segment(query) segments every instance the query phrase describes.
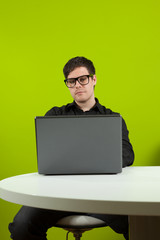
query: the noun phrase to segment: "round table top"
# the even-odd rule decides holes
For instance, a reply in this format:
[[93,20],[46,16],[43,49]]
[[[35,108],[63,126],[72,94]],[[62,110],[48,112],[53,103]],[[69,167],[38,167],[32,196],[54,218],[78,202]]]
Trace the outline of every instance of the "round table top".
[[128,167],[123,169],[122,173],[118,174],[102,175],[52,175],[47,176],[36,173],[27,174],[11,177],[0,181],[0,197],[5,200],[15,203],[28,206],[50,209],[69,211],[94,213],[136,215],[141,215],[160,216],[160,167]]

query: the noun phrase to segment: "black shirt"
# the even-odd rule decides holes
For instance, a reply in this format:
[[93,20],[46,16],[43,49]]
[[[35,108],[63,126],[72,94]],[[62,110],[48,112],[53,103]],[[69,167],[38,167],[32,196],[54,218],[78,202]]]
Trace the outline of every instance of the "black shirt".
[[[104,106],[103,106],[99,103],[98,99],[94,99],[96,100],[96,104],[88,111],[85,111],[85,112],[79,108],[75,102],[65,105],[61,107],[54,107],[48,111],[45,115],[46,116],[65,115],[89,115],[104,114],[109,115],[114,114],[118,114],[109,109],[108,109]],[[124,120],[122,117],[122,143],[123,161],[123,167],[125,167],[133,164],[134,158],[134,154],[132,146],[129,140],[128,134],[129,134]]]

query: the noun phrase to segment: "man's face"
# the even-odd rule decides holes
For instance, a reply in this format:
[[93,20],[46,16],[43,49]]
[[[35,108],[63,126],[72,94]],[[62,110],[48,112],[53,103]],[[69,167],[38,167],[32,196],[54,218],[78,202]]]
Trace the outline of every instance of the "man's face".
[[[77,81],[76,80],[76,84],[73,88],[69,88],[69,90],[74,100],[78,103],[86,103],[91,99],[93,98],[94,100],[94,87],[96,84],[96,77],[94,74],[93,77],[89,77],[89,83],[86,85],[82,85]],[[70,72],[70,73],[67,78],[76,78],[80,76],[87,75],[89,75],[89,73],[86,67],[79,67]]]

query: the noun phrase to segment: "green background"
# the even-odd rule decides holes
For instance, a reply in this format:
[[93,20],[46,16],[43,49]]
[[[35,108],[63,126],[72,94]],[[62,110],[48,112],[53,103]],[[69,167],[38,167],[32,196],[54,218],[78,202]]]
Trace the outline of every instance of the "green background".
[[[36,158],[34,117],[43,115],[54,106],[61,106],[73,100],[63,82],[64,77],[62,71],[64,64],[71,58],[77,56],[84,56],[92,60],[96,66],[97,83],[95,94],[101,103],[115,111],[120,112],[127,124],[130,133],[130,137],[135,153],[135,166],[154,165],[160,165],[160,129],[159,125],[160,113],[159,109],[160,101],[159,97],[160,81],[160,0],[145,1],[139,0],[130,1],[108,0],[83,0],[79,1],[71,0],[52,1],[32,0],[1,0],[0,5],[0,101],[1,105],[0,110],[1,115],[0,120],[0,152],[1,158],[0,179],[20,174],[28,173],[37,171]],[[18,210],[20,206],[0,200],[0,239],[9,240],[7,226]],[[85,234],[86,239],[113,239],[119,240],[124,239],[122,235],[118,235],[108,228],[91,231]],[[65,231],[58,229],[48,231],[49,239],[65,239]]]

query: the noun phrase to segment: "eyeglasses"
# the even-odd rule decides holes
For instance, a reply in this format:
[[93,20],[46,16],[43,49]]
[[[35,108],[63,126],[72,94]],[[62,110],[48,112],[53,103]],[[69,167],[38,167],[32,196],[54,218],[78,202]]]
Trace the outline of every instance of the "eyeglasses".
[[91,75],[86,75],[80,76],[76,78],[72,78],[66,79],[64,81],[66,85],[68,88],[72,88],[76,85],[76,81],[77,81],[82,85],[87,85],[89,82],[89,77],[93,77],[93,74],[89,74]]

